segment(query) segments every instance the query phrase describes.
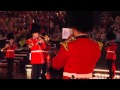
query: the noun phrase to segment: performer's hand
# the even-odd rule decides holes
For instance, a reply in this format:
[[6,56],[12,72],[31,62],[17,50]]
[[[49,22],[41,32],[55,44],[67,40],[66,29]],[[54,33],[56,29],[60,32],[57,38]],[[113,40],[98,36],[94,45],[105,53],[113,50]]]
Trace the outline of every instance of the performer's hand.
[[41,39],[40,38],[39,43],[44,43],[44,41],[45,40]]
[[67,39],[67,40],[72,38],[73,36],[73,34],[71,34]]

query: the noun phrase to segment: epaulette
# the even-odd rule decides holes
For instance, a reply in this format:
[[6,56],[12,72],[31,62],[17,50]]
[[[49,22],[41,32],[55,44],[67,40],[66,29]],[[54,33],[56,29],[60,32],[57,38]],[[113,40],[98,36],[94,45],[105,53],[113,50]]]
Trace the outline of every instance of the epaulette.
[[64,41],[65,42],[60,42],[61,46],[62,44],[63,46],[68,52],[68,42]]
[[73,39],[64,41],[59,43],[62,45],[63,45],[63,46],[68,52],[68,43],[76,40],[74,37]]
[[103,44],[103,43],[98,41],[97,43],[99,44],[100,50],[102,50]]

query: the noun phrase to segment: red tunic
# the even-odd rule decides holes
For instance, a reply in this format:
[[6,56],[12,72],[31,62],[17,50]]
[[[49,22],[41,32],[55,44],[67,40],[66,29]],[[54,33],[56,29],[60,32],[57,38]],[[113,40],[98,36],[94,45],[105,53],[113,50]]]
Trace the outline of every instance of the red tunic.
[[15,54],[14,50],[16,49],[17,45],[12,45],[14,46],[9,46],[8,48],[4,49],[4,52],[6,52],[5,58],[14,58],[15,57],[14,53]]
[[116,53],[115,53],[117,48],[117,44],[115,43],[111,45],[106,47],[105,49],[107,53],[106,58],[106,59],[110,60],[108,59],[115,60],[116,60]]
[[[63,44],[61,47],[58,54],[57,53],[56,57],[53,58],[52,65],[53,68],[59,70],[62,68],[64,68],[64,72],[63,73],[65,72],[70,73],[81,74],[85,74],[92,73],[94,70],[96,64],[100,57],[101,53],[98,43],[93,41],[88,38],[78,38],[74,41],[70,42],[68,42],[68,52],[63,46]],[[67,77],[63,75],[63,79],[67,79],[67,78],[69,79],[70,77]]]
[[43,64],[44,62],[44,58],[42,50],[46,48],[46,44],[45,43],[41,43],[39,46],[38,41],[38,39],[33,39],[31,38],[29,39],[25,42],[29,45],[31,43],[33,43],[33,46],[29,49],[31,49],[31,64]]

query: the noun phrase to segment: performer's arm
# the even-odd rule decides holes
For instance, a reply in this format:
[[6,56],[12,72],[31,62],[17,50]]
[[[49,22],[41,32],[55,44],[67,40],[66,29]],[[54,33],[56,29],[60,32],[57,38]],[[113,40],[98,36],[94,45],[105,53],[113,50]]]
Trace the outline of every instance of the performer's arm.
[[53,68],[59,70],[63,67],[64,67],[68,59],[68,52],[62,45],[61,47],[58,54],[53,58],[52,65]]
[[28,39],[27,41],[26,39],[26,42],[29,48],[31,49],[34,45],[32,41],[33,40]]
[[9,44],[6,44],[4,48],[3,47],[1,51],[6,52],[8,50],[9,46]]

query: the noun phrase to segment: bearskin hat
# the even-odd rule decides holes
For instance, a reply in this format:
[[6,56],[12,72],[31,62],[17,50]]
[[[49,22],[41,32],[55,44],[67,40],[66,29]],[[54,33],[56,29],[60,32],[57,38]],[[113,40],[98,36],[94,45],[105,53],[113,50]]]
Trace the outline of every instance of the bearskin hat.
[[94,22],[94,12],[92,11],[70,11],[68,12],[67,13],[67,19],[68,27],[71,28],[75,28],[79,31],[82,32],[86,32],[84,33],[89,32],[93,30]]
[[108,40],[115,40],[116,38],[116,34],[113,33],[113,31],[109,31],[108,33],[107,31],[106,38]]
[[8,33],[7,35],[7,39],[10,40],[10,39],[14,39],[14,34],[12,33]]
[[40,28],[41,28],[39,24],[35,23],[33,23],[32,26],[31,33],[40,33]]

